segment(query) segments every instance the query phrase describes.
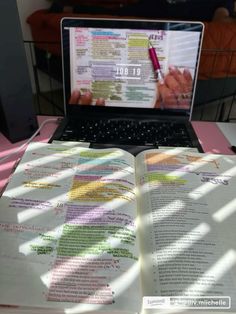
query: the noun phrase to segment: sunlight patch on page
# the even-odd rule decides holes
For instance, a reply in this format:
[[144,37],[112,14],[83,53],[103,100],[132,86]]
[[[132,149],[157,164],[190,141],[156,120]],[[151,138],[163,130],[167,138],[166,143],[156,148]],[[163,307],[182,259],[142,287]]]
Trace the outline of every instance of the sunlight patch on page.
[[[25,210],[17,214],[18,216],[18,222],[21,223],[26,222],[26,221],[36,217],[43,214],[46,210],[51,210],[55,207],[57,203],[61,201],[61,199],[67,199],[67,193],[63,193],[65,194],[60,194],[60,196],[49,200],[47,201],[53,204],[47,208],[49,209],[44,209],[44,211],[36,211],[38,208],[36,206]],[[132,199],[136,193],[136,189],[134,187],[133,189],[122,194],[122,196],[123,200],[125,200]],[[97,185],[92,185],[91,183],[87,183],[89,184],[86,184],[86,188],[84,193],[88,192],[89,189],[91,193],[96,191],[98,187]],[[109,179],[107,180],[112,180],[120,178],[121,179],[123,174],[121,173],[116,172],[114,176],[108,176],[104,178],[105,182],[107,177]],[[114,205],[114,201],[117,202],[119,201],[114,197],[113,201],[112,199],[111,201]],[[119,206],[125,202],[122,201],[120,204],[116,203],[115,206]],[[30,192],[31,191],[31,187],[30,186],[29,191]],[[24,193],[26,193],[25,189],[24,188]],[[73,190],[73,186],[72,188],[71,192]],[[20,194],[17,196],[21,196],[21,194]],[[75,194],[75,190],[74,193],[72,192],[74,194]],[[69,174],[68,177],[70,177]],[[71,193],[70,191],[68,192]],[[90,201],[92,200],[91,198]]]
[[59,240],[61,232],[62,226],[58,226],[58,227],[54,229],[44,233],[41,233],[40,236],[34,238],[28,241],[25,241],[23,245],[22,243],[19,247],[19,252],[27,256],[28,255],[32,254],[32,248],[37,246],[40,247],[44,247],[48,246],[56,248],[56,242]]
[[[38,189],[51,190],[56,189],[62,187],[62,181],[70,179],[72,174],[73,169],[67,169],[69,170],[64,170],[54,174],[51,176],[43,176],[39,178],[36,179],[32,178],[28,178],[21,182],[21,185],[14,187],[9,188],[5,194],[9,197],[19,197],[26,194],[30,194],[32,191],[32,189]],[[31,164],[31,168],[35,168],[34,169],[35,172],[37,166],[33,166],[33,164]],[[41,168],[43,168],[43,165],[40,165]],[[26,169],[24,169],[24,172],[26,172]]]
[[[186,289],[186,293],[189,290],[199,290],[203,293],[209,289],[213,285],[209,282],[208,284],[209,278],[214,278],[219,281],[222,277],[236,265],[236,251],[234,250],[230,250],[224,254],[210,269],[193,284]],[[204,285],[200,284],[204,281]]]
[[222,222],[236,212],[236,198],[228,203],[219,210],[212,215],[213,219],[218,222]]
[[[44,215],[45,211],[44,212],[40,211],[36,212],[36,210],[34,209],[29,209],[25,210],[17,214],[17,217],[18,223],[23,223],[27,221],[37,217],[41,215]],[[47,210],[52,210],[50,209],[49,209]]]
[[[49,143],[45,143],[45,146],[42,146],[38,145],[34,142],[35,145],[28,146],[27,151],[30,155],[31,154],[34,159],[33,161],[31,158],[30,162],[36,164],[45,165],[51,162],[61,161],[64,157],[73,157],[77,156],[78,152],[78,148],[65,147],[61,146],[55,147],[54,145],[53,149],[50,149],[50,145],[47,144]],[[24,169],[27,164],[30,161],[23,159],[18,168],[20,167],[20,169]],[[45,154],[41,153],[41,150],[45,150],[44,149],[48,150],[48,153],[45,157]]]
[[[145,216],[153,217],[154,214],[155,216],[155,223],[158,223],[167,218],[171,216],[177,212],[183,210],[185,207],[185,203],[181,200],[175,200],[164,206],[159,209],[157,209],[150,214],[151,213],[146,214],[142,216],[142,218],[143,220]],[[149,219],[146,220],[149,221],[148,226],[146,223],[146,227],[151,227],[151,220]]]
[[[114,159],[115,160],[110,159],[106,160],[105,158],[101,158],[100,160],[92,159],[85,162],[79,163],[81,164],[76,165],[76,171],[77,173],[90,172],[90,174],[96,170],[98,171],[101,170],[101,167],[111,167],[106,170],[112,170],[114,171],[110,174],[104,177],[120,178],[124,176],[125,174],[129,174],[134,173],[134,169],[127,163],[122,159],[122,163]],[[121,166],[122,164],[122,169],[120,168]],[[123,166],[125,165],[126,167]]]
[[[190,191],[189,195],[191,198],[196,200],[209,193],[217,188],[217,184],[213,184],[206,182],[208,183],[202,184],[202,185],[191,192]],[[232,167],[230,170],[226,171],[223,173],[216,176],[215,175],[215,179],[224,178],[229,179],[235,176],[236,174],[236,167]]]
[[[162,207],[162,208],[155,211],[156,213],[160,212],[160,215],[156,215],[155,222],[156,223],[157,223],[163,220],[177,212],[180,211],[185,208],[185,203],[181,200],[176,200],[167,205]],[[160,216],[161,214],[161,218]]]
[[[93,279],[92,274],[94,272],[93,268],[97,268],[96,269],[94,274],[97,279],[100,276],[104,276],[104,272],[103,267],[99,268],[99,264],[105,263],[106,259],[104,259],[104,256],[99,257],[95,256],[89,258],[79,259],[77,264],[77,259],[74,257],[67,259],[67,262],[58,266],[60,268],[66,269],[66,276],[60,276],[60,269],[57,273],[58,285],[64,285],[66,289],[74,289],[69,287],[70,284],[67,279],[71,276],[70,272],[75,275],[81,272],[85,272],[86,270],[91,268],[92,273],[89,273],[86,277],[88,277],[85,281],[85,285],[89,285],[89,278]],[[140,271],[140,266],[138,261],[134,261],[129,267],[123,269],[119,269],[119,263],[110,269],[110,278],[109,285],[107,285],[107,289],[114,291],[116,295],[116,299],[121,295],[126,293],[128,289],[133,289],[133,286],[139,277]],[[57,285],[55,282],[55,278],[54,276],[57,269],[54,267],[52,271],[49,271],[40,276],[41,281],[48,287],[49,291],[49,295],[52,290],[56,289]],[[71,309],[66,309],[71,313],[78,313],[78,309],[79,310],[87,311],[88,304],[96,309],[103,305],[96,304],[92,304],[90,298],[93,297],[88,294],[82,301],[81,304],[77,305]],[[99,285],[96,289],[96,294],[99,298],[100,292],[103,296],[105,287],[101,287],[101,289]],[[106,273],[109,274],[109,269],[106,269]],[[109,294],[107,290],[107,297],[109,297]],[[51,285],[55,286],[52,289]],[[113,269],[116,267],[118,267],[117,269]],[[108,266],[110,267],[113,265]],[[138,292],[138,285],[137,290]]]
[[[170,256],[166,253],[172,251],[171,259],[172,258],[173,259],[175,257],[180,253],[191,247],[196,242],[204,237],[210,232],[211,228],[209,224],[205,223],[202,223],[193,229],[178,240],[167,247],[161,250],[157,251],[158,255],[162,256],[162,260],[161,263],[168,262]],[[191,240],[193,241],[189,241],[189,238],[193,239]]]
[[35,203],[34,206],[32,205],[28,208],[27,209],[28,203],[26,200],[22,200],[22,204],[20,208],[23,208],[23,203],[25,203],[25,207],[26,209],[18,213],[17,214],[17,219],[19,223],[23,223],[34,218],[44,215],[47,212],[51,211],[55,211],[56,212],[61,210],[61,206],[65,204],[65,201],[62,201],[62,199],[65,200],[67,196],[65,192],[64,194],[60,194],[60,195],[51,199],[48,199],[47,203],[48,205],[43,208],[44,209],[40,208],[41,204],[42,204],[46,203],[42,201],[31,200],[31,202]]
[[81,175],[76,175],[73,179],[73,183],[71,188],[69,192],[69,201],[78,201],[91,202],[89,201],[98,202],[105,202],[117,200],[126,201],[131,202],[135,200],[135,190],[133,186],[126,186],[121,182],[114,182],[114,179],[107,180],[100,177],[99,181],[95,179],[91,180],[92,177],[88,177]]
[[197,174],[201,173],[202,167],[210,166],[208,170],[209,172],[211,168],[211,170],[215,172],[218,170],[219,166],[217,159],[220,157],[216,155],[216,156],[201,155],[195,156],[191,151],[185,150],[182,151],[178,149],[173,150],[172,149],[165,151],[158,150],[158,152],[151,151],[145,154],[145,162],[147,166],[148,171],[158,171],[162,170],[166,171],[166,175],[173,175],[181,177],[185,176],[185,174],[189,172],[193,172]]
[[[111,282],[111,285],[116,292],[116,295],[119,296],[122,294],[126,293],[126,290],[130,288],[128,287],[133,285],[131,284],[136,281],[139,276],[140,272],[140,267],[139,262],[135,262],[132,266],[129,267],[126,271],[119,275],[116,279]],[[80,304],[70,309],[66,309],[66,313],[74,314],[72,313],[78,313],[78,310],[82,311],[87,311],[87,307],[86,304]],[[141,300],[137,300],[140,301],[140,306],[141,304]]]
[[[61,180],[69,179],[78,166],[74,163],[75,157],[79,155],[83,157],[101,158],[101,164],[104,159],[110,162],[118,157],[122,157],[123,153],[119,150],[109,151],[105,149],[103,152],[91,153],[88,148],[59,146],[57,147],[46,144],[41,146],[36,144],[31,146],[27,149],[29,154],[33,154],[31,160],[23,159],[17,168],[17,174],[20,175],[21,173],[26,175],[25,180],[20,185],[14,187],[8,186],[7,196],[12,197],[18,197],[25,193],[29,193],[32,189],[38,188],[51,189],[61,187],[60,181],[56,181],[58,177]],[[58,169],[49,170],[51,166],[57,165]],[[37,171],[38,177],[33,177],[30,180],[30,174],[35,176]],[[46,156],[43,150],[44,148],[47,152]],[[82,165],[86,166],[87,162]]]
[[131,226],[133,227],[136,223],[137,217],[133,220],[127,212],[118,212],[119,208],[123,205],[127,205],[127,203],[123,204],[119,202],[114,201],[110,202],[107,202],[101,205],[94,205],[90,204],[86,205],[79,206],[81,205],[69,205],[68,207],[69,215],[67,215],[67,222],[71,224],[77,224],[82,225],[91,224],[96,225],[110,223],[116,226],[120,224],[120,223],[126,227]]

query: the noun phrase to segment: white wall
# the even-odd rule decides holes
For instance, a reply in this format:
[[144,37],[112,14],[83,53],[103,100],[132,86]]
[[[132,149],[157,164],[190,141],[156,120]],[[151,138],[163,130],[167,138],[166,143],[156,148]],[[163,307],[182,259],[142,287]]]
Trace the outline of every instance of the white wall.
[[32,13],[37,10],[42,9],[48,8],[50,5],[50,1],[46,0],[16,0],[18,8],[21,24],[23,36],[24,41],[25,40],[31,40],[32,38],[29,25],[26,22],[27,17]]

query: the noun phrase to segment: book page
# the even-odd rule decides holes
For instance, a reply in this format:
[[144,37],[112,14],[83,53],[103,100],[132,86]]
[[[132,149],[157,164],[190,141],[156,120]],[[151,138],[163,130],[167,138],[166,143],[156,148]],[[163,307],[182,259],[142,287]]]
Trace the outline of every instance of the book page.
[[235,197],[236,175],[236,157],[193,153],[179,149],[167,150],[169,151],[152,150],[141,153],[137,158],[137,181],[139,185],[139,224],[142,254],[142,269],[143,291],[144,296],[227,296],[231,297],[231,310],[236,310],[236,243],[235,238],[236,212]]
[[68,147],[64,145],[34,143],[29,146],[7,188],[3,195],[0,205],[0,304],[8,304],[24,306],[41,307],[64,309],[66,313],[77,313],[90,311],[137,312],[141,305],[139,254],[136,237],[136,202],[134,164],[134,157],[130,154],[118,149],[95,150],[77,147]]

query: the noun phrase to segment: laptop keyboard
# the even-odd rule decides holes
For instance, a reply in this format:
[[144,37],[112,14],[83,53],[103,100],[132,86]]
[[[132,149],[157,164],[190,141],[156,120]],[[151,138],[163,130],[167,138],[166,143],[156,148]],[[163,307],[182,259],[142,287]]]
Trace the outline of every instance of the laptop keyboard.
[[186,125],[183,123],[159,121],[148,121],[126,120],[113,119],[107,120],[99,119],[89,120],[78,120],[70,122],[65,129],[60,140],[67,141],[81,141],[93,143],[113,143],[125,145],[145,145],[183,147],[193,147],[191,139],[188,133]]

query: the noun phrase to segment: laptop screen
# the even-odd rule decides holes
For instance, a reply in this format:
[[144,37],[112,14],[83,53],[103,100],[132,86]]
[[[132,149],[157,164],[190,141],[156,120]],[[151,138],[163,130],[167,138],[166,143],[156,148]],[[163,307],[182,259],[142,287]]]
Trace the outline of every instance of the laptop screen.
[[193,102],[202,36],[203,24],[198,22],[177,22],[163,21],[94,19],[66,18],[62,20],[62,44],[66,111],[69,113],[85,107],[81,99],[91,91],[92,101],[86,106],[88,110],[102,112],[108,108],[112,111],[123,112],[170,113],[190,116]]

